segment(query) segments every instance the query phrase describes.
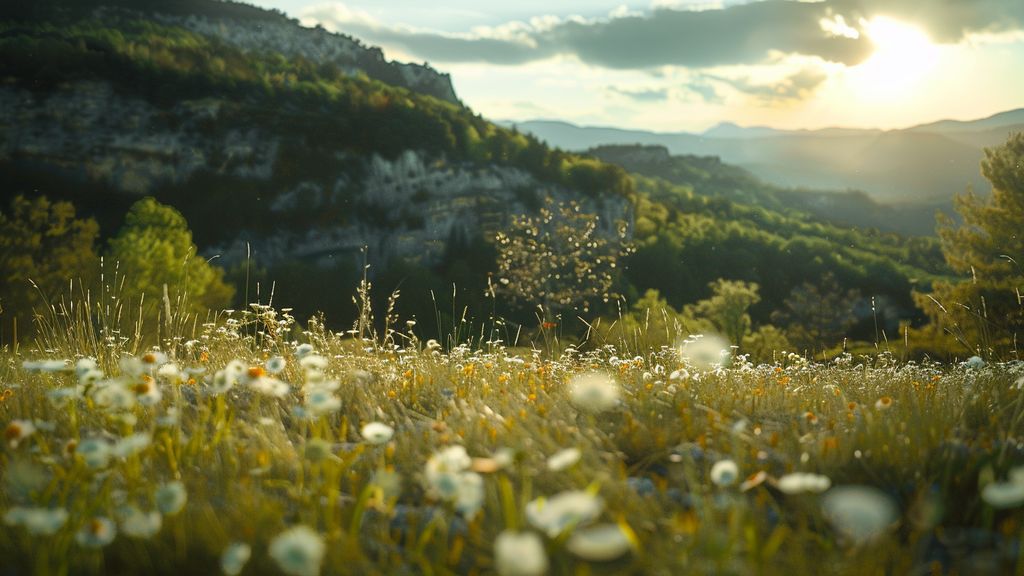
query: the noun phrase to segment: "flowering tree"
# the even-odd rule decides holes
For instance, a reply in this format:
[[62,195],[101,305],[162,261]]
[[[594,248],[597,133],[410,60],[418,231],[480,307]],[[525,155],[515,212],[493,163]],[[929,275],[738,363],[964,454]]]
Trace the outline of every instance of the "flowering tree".
[[547,311],[571,307],[587,312],[598,299],[605,302],[615,297],[613,289],[617,276],[619,259],[630,251],[625,223],[618,224],[614,238],[600,232],[598,215],[586,212],[575,202],[557,203],[549,198],[535,215],[514,215],[508,230],[497,234],[499,289],[524,304],[542,304]]

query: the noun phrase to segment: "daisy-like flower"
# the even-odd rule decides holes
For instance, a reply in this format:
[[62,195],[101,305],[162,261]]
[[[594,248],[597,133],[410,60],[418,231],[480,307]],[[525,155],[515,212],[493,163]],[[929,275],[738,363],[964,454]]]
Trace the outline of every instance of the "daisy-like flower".
[[828,492],[822,499],[822,507],[824,515],[838,532],[855,544],[867,543],[881,535],[890,528],[897,517],[898,511],[891,497],[876,488],[868,486],[849,485],[836,487]]
[[547,466],[550,471],[561,471],[573,466],[581,460],[582,452],[577,448],[568,448],[560,451],[551,456],[547,460]]
[[284,573],[294,576],[316,576],[320,571],[322,561],[326,551],[325,543],[318,533],[308,527],[300,525],[288,529],[275,537],[270,543],[268,552]]
[[26,361],[22,363],[22,368],[30,372],[47,372],[51,373],[58,372],[64,372],[68,370],[68,362],[65,360],[41,360],[37,361]]
[[234,377],[237,380],[247,373],[248,367],[245,363],[237,359],[235,359],[228,362],[224,369],[227,374]]
[[304,406],[306,410],[311,416],[316,417],[338,411],[341,407],[341,400],[325,387],[316,386],[306,390]]
[[979,369],[985,366],[985,361],[979,356],[975,355],[970,357],[964,362],[964,366],[970,369]]
[[157,350],[156,350],[145,353],[139,358],[146,370],[152,370],[168,362],[166,354]]
[[777,486],[780,491],[787,494],[814,493],[820,493],[828,490],[831,485],[831,480],[826,476],[810,473],[797,472],[784,475],[777,480]]
[[147,375],[143,375],[139,381],[131,387],[136,396],[136,400],[141,406],[151,407],[159,404],[162,399],[162,393],[158,384],[153,378]]
[[268,373],[274,375],[283,371],[286,367],[287,363],[284,357],[276,356],[267,360],[264,365],[265,368]]
[[47,397],[55,408],[65,408],[71,404],[82,398],[82,387],[74,387],[57,388],[47,392]]
[[597,519],[603,508],[603,503],[601,499],[585,491],[572,490],[560,493],[548,499],[540,498],[534,500],[527,504],[525,511],[527,519],[532,525],[546,533],[549,537],[554,538],[569,528],[587,524]]
[[328,364],[328,359],[315,353],[311,353],[302,357],[299,362],[300,366],[306,370],[312,370],[321,371],[327,368]]
[[993,482],[988,484],[982,489],[981,496],[984,501],[990,506],[997,509],[1004,509],[1015,508],[1024,504],[1024,481],[1015,481],[1011,476],[1011,481],[1007,482]]
[[123,376],[132,377],[138,377],[143,373],[146,367],[140,359],[134,356],[126,355],[121,357],[118,363],[119,369]]
[[482,507],[484,499],[484,493],[483,478],[478,473],[470,471],[465,471],[458,475],[458,484],[455,502],[456,510],[464,516],[467,520],[472,520]]
[[80,378],[86,373],[90,371],[99,369],[98,365],[95,359],[88,357],[83,357],[76,361],[74,369],[76,376]]
[[[150,434],[146,433],[135,433],[121,439],[111,448],[110,453],[114,456],[120,458],[128,458],[142,452],[150,446],[152,442],[152,438]],[[82,449],[80,445],[79,453]]]
[[595,372],[575,376],[569,381],[570,400],[579,410],[596,414],[613,408],[618,404],[620,391],[617,382],[606,374]]
[[96,469],[107,467],[112,456],[112,449],[110,444],[105,440],[98,438],[91,438],[81,441],[75,448],[74,453],[83,459],[88,467]]
[[157,371],[157,376],[172,384],[179,384],[185,381],[185,375],[175,363],[167,363],[160,366]]
[[290,386],[285,382],[269,376],[260,376],[249,380],[249,387],[261,394],[277,398],[281,398],[287,395],[290,390]]
[[133,538],[147,539],[152,537],[159,532],[162,526],[162,518],[159,512],[155,510],[148,512],[144,512],[133,506],[123,507],[120,513],[121,531],[126,535]]
[[506,530],[498,535],[494,543],[495,559],[495,567],[500,576],[541,576],[549,570],[549,561],[545,551],[543,542],[539,536],[532,532],[517,532]]
[[13,420],[4,428],[4,439],[11,447],[15,448],[24,440],[36,432],[36,427],[31,420]]
[[127,411],[134,407],[136,403],[136,394],[120,381],[111,380],[100,384],[98,388],[93,395],[93,399],[100,408],[110,411]]
[[315,352],[314,348],[311,344],[307,343],[303,343],[296,347],[295,356],[301,360],[303,358]]
[[445,500],[454,500],[457,495],[459,484],[459,475],[471,466],[472,461],[463,446],[456,445],[445,448],[431,456],[428,460],[425,467],[425,477],[428,488],[438,497]]
[[388,425],[378,422],[372,422],[363,426],[361,430],[361,435],[368,443],[377,445],[386,443],[393,437],[394,429]]
[[721,366],[725,366],[729,361],[731,349],[729,342],[720,336],[710,334],[708,335],[699,335],[679,346],[679,355],[681,360],[700,370],[711,370]]
[[187,492],[183,484],[179,481],[173,481],[162,485],[155,491],[155,501],[158,509],[164,516],[173,516],[180,512],[184,507],[187,501]]
[[104,547],[110,544],[115,538],[117,533],[116,524],[110,519],[103,517],[94,517],[84,524],[76,534],[75,538],[78,544],[82,547],[96,549]]
[[21,507],[13,507],[7,511],[4,517],[5,524],[12,526],[23,526],[31,535],[53,535],[63,527],[68,518],[68,512],[63,508]]
[[235,372],[224,369],[216,372],[210,382],[210,393],[217,395],[225,393],[233,387],[238,382],[238,376]]
[[724,487],[733,485],[739,479],[739,470],[737,464],[731,459],[717,461],[711,468],[710,475],[712,482],[716,485]]
[[237,576],[242,570],[251,557],[251,548],[248,544],[240,542],[235,542],[228,545],[224,550],[221,556],[220,561],[222,572],[227,576]]
[[629,536],[619,524],[602,524],[574,531],[566,543],[567,549],[575,555],[585,560],[596,562],[610,561],[620,557],[627,553],[633,545]]
[[887,410],[892,407],[893,403],[893,399],[889,396],[885,395],[878,399],[875,404],[875,408],[880,411]]

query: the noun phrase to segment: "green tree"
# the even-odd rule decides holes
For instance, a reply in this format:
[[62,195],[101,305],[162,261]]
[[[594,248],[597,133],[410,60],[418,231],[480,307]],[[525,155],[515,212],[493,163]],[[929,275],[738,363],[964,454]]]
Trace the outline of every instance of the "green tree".
[[124,224],[115,237],[109,241],[108,257],[117,262],[119,271],[125,278],[124,295],[143,297],[146,320],[154,320],[161,311],[165,285],[172,300],[185,303],[185,313],[199,313],[228,306],[235,290],[223,280],[224,271],[196,255],[197,250],[184,217],[176,210],[148,197],[135,203],[128,211]]
[[88,283],[98,269],[98,259],[94,249],[99,227],[94,219],[77,219],[74,206],[68,202],[51,202],[45,197],[28,199],[20,195],[11,200],[9,211],[0,213],[0,320],[0,334],[4,343],[13,338],[15,326],[19,335],[31,333],[33,311],[68,288],[69,280],[81,280]]
[[965,195],[958,195],[954,205],[962,220],[959,224],[948,217],[939,216],[938,231],[946,263],[962,278],[958,283],[937,282],[931,295],[915,294],[918,305],[925,309],[937,327],[953,334],[965,345],[973,350],[990,353],[1001,347],[1010,346],[1019,338],[1024,325],[1024,202],[1024,132],[1011,136],[1002,146],[986,149],[980,172],[993,186],[989,198],[981,198],[970,189]]
[[803,350],[825,348],[833,345],[846,334],[855,321],[852,311],[852,306],[860,297],[860,293],[854,289],[843,291],[832,273],[828,272],[817,283],[805,282],[793,288],[784,302],[783,308],[772,313],[771,318],[773,322],[784,327],[790,340]]
[[600,231],[598,215],[584,211],[577,203],[556,203],[549,198],[536,215],[514,215],[507,231],[497,234],[499,289],[525,305],[540,304],[549,312],[572,307],[587,312],[598,299],[605,302],[615,297],[613,290],[618,274],[618,260],[630,251],[624,223],[618,227],[614,237]]
[[759,287],[756,283],[719,279],[709,284],[712,291],[712,297],[684,307],[684,315],[697,318],[705,318],[711,322],[717,330],[733,344],[741,345],[744,337],[751,329],[752,322],[749,312],[749,308],[760,301]]

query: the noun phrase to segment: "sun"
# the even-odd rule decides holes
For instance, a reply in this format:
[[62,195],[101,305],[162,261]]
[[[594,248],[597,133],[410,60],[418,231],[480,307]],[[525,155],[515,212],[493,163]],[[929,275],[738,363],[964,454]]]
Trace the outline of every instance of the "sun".
[[857,84],[865,97],[878,100],[890,100],[912,96],[915,90],[936,67],[939,58],[939,49],[920,28],[886,17],[877,17],[863,23],[863,31],[876,49],[869,59],[850,71],[856,76]]

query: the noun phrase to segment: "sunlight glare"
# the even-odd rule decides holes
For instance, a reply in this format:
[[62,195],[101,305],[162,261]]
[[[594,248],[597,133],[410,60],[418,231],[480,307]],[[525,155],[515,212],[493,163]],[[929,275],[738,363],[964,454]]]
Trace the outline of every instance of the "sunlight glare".
[[939,49],[920,28],[885,17],[877,17],[864,23],[865,32],[876,48],[872,56],[861,65],[852,70],[864,95],[870,99],[887,100],[909,96],[938,64]]

